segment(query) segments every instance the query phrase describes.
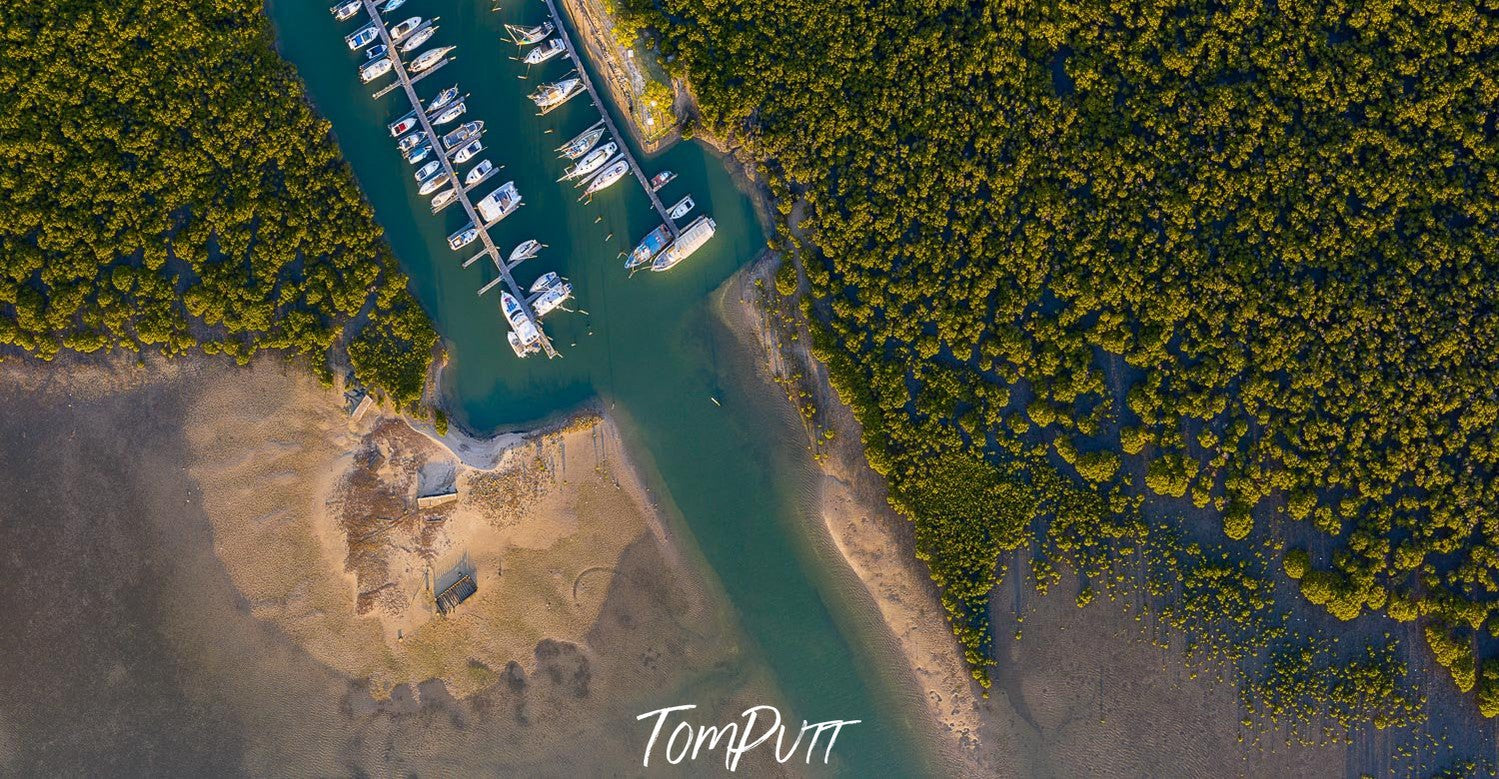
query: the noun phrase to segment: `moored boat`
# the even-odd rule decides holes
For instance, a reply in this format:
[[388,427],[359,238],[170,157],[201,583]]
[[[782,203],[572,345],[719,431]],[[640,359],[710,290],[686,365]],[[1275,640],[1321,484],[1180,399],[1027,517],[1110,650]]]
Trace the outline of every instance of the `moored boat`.
[[420,29],[400,44],[400,48],[403,53],[410,53],[426,42],[434,35],[438,28],[437,24]]
[[441,172],[423,181],[420,186],[418,191],[419,195],[425,196],[437,191],[441,187],[447,184],[449,179],[445,172]]
[[346,43],[351,50],[357,50],[362,48],[375,40],[378,36],[378,29],[376,25],[371,24],[351,34],[346,37]]
[[584,177],[595,171],[609,160],[618,148],[616,143],[609,142],[588,153],[585,157],[567,170],[558,181]]
[[451,250],[458,250],[475,240],[478,235],[478,230],[471,223],[463,228],[449,236],[447,240]]
[[465,102],[461,101],[443,110],[431,120],[434,125],[442,125],[454,121],[462,115],[466,110]]
[[622,155],[612,161],[590,180],[585,189],[583,197],[589,197],[611,186],[625,176],[629,169],[628,163]]
[[[553,272],[542,277],[550,282],[532,301],[532,305],[537,317],[543,316],[558,308],[568,299],[572,297],[573,287],[566,279],[561,279]],[[535,288],[533,284],[533,293]]]
[[580,134],[567,143],[557,148],[560,156],[567,159],[576,159],[587,153],[602,137],[606,130],[602,120]]
[[487,177],[493,169],[493,164],[488,160],[482,160],[472,169],[466,175],[464,180],[465,186],[472,186]]
[[650,179],[650,186],[652,191],[658,191],[669,182],[675,179],[676,175],[674,172],[668,170],[666,171],[661,171]]
[[409,132],[417,127],[419,120],[414,110],[387,126],[392,137],[399,137]]
[[407,0],[388,0],[379,11],[383,14],[387,14],[395,10],[405,3]]
[[391,71],[393,66],[391,61],[388,57],[368,62],[360,68],[359,73],[362,82],[367,83]]
[[475,209],[484,220],[487,225],[503,219],[521,205],[522,200],[514,181],[505,183],[475,204]]
[[442,140],[444,147],[450,149],[478,136],[483,132],[484,126],[483,120],[475,120],[463,124],[443,136]]
[[426,113],[430,114],[440,109],[458,97],[458,86],[455,84],[439,93],[424,109]]
[[482,144],[479,140],[474,140],[462,148],[454,155],[453,160],[456,164],[463,164],[476,155],[482,152],[484,148]]
[[530,97],[537,106],[545,111],[553,109],[561,105],[574,96],[582,91],[582,80],[578,77],[569,77],[558,81],[541,85]]
[[424,20],[419,17],[411,17],[389,28],[388,32],[390,37],[393,42],[400,42],[405,37],[422,25]]
[[451,46],[425,51],[415,59],[409,67],[409,71],[413,74],[419,73],[428,69],[435,65],[445,56],[456,47]]
[[441,192],[434,196],[431,203],[431,209],[434,214],[439,212],[457,199],[457,191],[454,189],[449,189]]
[[331,7],[330,11],[337,21],[344,21],[349,19],[356,15],[362,8],[362,4],[361,0],[347,0]]
[[416,181],[420,182],[429,178],[439,171],[442,167],[441,162],[437,160],[433,160],[422,166],[414,175]]
[[403,152],[409,151],[415,148],[426,140],[426,135],[424,131],[417,131],[403,137],[398,142],[398,149]]
[[525,312],[519,301],[509,291],[501,291],[500,310],[512,328],[507,338],[517,356],[523,357],[540,349],[541,334],[538,326]]
[[678,238],[653,261],[651,269],[657,272],[669,270],[684,260],[712,238],[716,230],[716,222],[707,216],[700,216],[679,234]]
[[534,295],[546,289],[559,281],[560,277],[555,271],[546,272],[529,286],[528,294]]
[[554,28],[550,21],[531,27],[525,27],[509,24],[503,25],[512,41],[518,45],[525,46],[541,41],[553,32]]
[[540,350],[540,345],[539,338],[534,338],[528,342],[524,341],[514,330],[507,332],[507,339],[512,349],[518,357],[524,357]]
[[526,65],[536,65],[547,61],[565,52],[567,47],[559,38],[550,38],[538,46],[530,50],[522,60]]
[[406,152],[406,159],[408,163],[413,164],[421,161],[426,158],[431,151],[431,145],[425,143]]
[[662,224],[646,235],[627,258],[625,266],[627,270],[632,270],[651,262],[666,246],[670,241],[670,232],[666,225]]
[[[534,239],[528,239],[515,247],[509,255],[507,261],[512,264],[535,257],[540,251],[542,247],[541,243]],[[537,290],[533,289],[533,293]]]
[[695,207],[695,203],[690,195],[686,195],[669,209],[668,216],[673,220],[679,220],[688,213]]
[[378,44],[378,45],[371,47],[366,53],[367,60],[372,60],[384,57],[388,51],[387,47],[383,44]]

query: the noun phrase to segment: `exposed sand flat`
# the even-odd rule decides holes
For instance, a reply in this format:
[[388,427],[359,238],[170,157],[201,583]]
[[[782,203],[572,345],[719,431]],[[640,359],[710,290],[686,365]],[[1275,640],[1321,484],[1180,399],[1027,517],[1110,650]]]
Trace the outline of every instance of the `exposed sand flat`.
[[[385,615],[354,616],[355,577],[343,569],[347,546],[326,518],[359,447],[380,422],[369,418],[351,431],[337,398],[296,367],[265,358],[242,370],[223,360],[193,358],[165,366],[0,364],[0,464],[0,609],[9,624],[0,641],[0,772],[21,775],[393,775],[418,774],[587,775],[638,764],[648,731],[634,716],[660,706],[697,702],[705,720],[727,721],[748,705],[777,700],[763,666],[744,654],[732,620],[652,531],[607,423],[564,435],[552,452],[560,494],[529,507],[508,531],[459,504],[437,558],[467,548],[477,564],[480,591],[448,619],[430,617],[401,642],[388,640]],[[447,456],[441,447],[403,440],[400,444],[437,461]]]

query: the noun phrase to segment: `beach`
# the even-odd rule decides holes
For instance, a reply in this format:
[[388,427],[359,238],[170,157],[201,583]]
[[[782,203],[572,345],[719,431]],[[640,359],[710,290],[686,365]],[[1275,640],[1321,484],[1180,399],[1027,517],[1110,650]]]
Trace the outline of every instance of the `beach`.
[[[442,770],[556,775],[638,763],[648,729],[634,720],[639,713],[690,698],[710,717],[726,721],[751,704],[777,701],[763,668],[741,655],[740,640],[728,611],[664,543],[607,418],[589,412],[522,438],[492,469],[471,469],[444,447],[391,414],[372,414],[352,423],[337,392],[319,386],[301,366],[263,357],[244,369],[214,358],[170,362],[0,366],[0,435],[14,444],[0,455],[0,482],[11,497],[0,511],[5,580],[0,606],[13,628],[0,634],[0,765],[7,772],[335,774]],[[385,549],[385,581],[350,563],[341,522],[363,476],[373,475],[391,491],[458,488],[459,499]],[[416,560],[429,559],[434,572],[467,564],[479,589],[446,617],[429,610]],[[499,508],[481,482],[541,463],[552,478]],[[400,593],[400,609],[383,602],[359,614],[362,589]],[[385,466],[370,470],[370,449],[384,450]]]

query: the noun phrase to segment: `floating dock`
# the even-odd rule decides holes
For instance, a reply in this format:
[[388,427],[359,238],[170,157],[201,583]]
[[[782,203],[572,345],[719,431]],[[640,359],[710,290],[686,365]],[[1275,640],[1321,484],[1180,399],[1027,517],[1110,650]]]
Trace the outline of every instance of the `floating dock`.
[[[452,182],[459,201],[464,208],[472,225],[478,228],[479,237],[502,277],[496,281],[503,281],[522,306],[523,313],[537,328],[541,345],[549,358],[559,356],[542,328],[533,308],[527,303],[525,290],[517,284],[488,233],[488,226],[480,217],[468,196],[448,154],[441,147],[441,137],[434,129],[413,86],[414,82],[399,55],[399,50],[378,10],[376,0],[362,0],[363,6],[376,27],[381,41],[386,46],[393,65],[392,71],[399,82],[379,92],[377,96],[386,94],[397,86],[403,89],[429,142],[433,145],[434,157],[442,163],[444,173]],[[418,75],[417,81],[437,70],[449,60],[444,61]],[[659,200],[653,197],[653,202],[659,205]]]
[[[601,114],[608,131],[617,141],[632,171],[674,239],[678,234],[678,230],[658,195],[651,187],[648,179],[629,148],[626,137],[619,132],[607,108],[584,66],[578,49],[574,44],[557,8],[554,0],[545,0],[554,27],[566,46],[566,51],[594,104]],[[365,0],[366,5],[370,5],[370,0]]]

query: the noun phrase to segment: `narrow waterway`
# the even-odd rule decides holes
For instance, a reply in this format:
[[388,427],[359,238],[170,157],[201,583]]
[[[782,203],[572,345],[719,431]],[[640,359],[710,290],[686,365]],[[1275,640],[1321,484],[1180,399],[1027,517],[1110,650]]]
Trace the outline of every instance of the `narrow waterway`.
[[272,0],[268,4],[283,55],[296,65],[320,113],[327,117],[420,299],[433,315],[453,355],[443,387],[458,422],[476,433],[517,426],[598,396],[615,411],[682,541],[711,569],[751,647],[746,654],[766,666],[794,720],[858,719],[837,742],[837,767],[852,775],[899,775],[919,772],[924,704],[907,687],[901,660],[883,636],[875,607],[831,556],[826,535],[811,506],[817,475],[794,417],[711,309],[711,293],[765,247],[752,207],[711,149],[686,142],[642,163],[648,174],[667,168],[679,175],[660,195],[668,205],[689,193],[719,227],[713,242],[670,273],[626,275],[620,255],[660,222],[637,183],[629,177],[586,204],[570,184],[555,182],[564,167],[551,150],[598,119],[586,95],[541,118],[525,94],[571,68],[565,57],[528,70],[501,36],[503,22],[537,24],[547,13],[541,2],[511,3],[492,13],[489,0],[410,0],[391,19],[437,15],[441,28],[430,45],[457,45],[457,59],[417,86],[425,100],[455,82],[468,94],[466,120],[484,119],[486,157],[505,168],[474,196],[514,179],[526,203],[491,233],[503,250],[531,237],[548,245],[541,255],[516,269],[522,285],[553,269],[576,285],[575,313],[553,313],[544,324],[563,357],[517,359],[506,344],[496,289],[481,299],[475,292],[497,274],[487,261],[460,268],[474,248],[452,253],[443,240],[465,220],[458,208],[433,218],[384,126],[408,109],[399,90],[376,102],[355,74],[363,53],[350,53],[341,39],[363,22],[336,23],[323,2]]

